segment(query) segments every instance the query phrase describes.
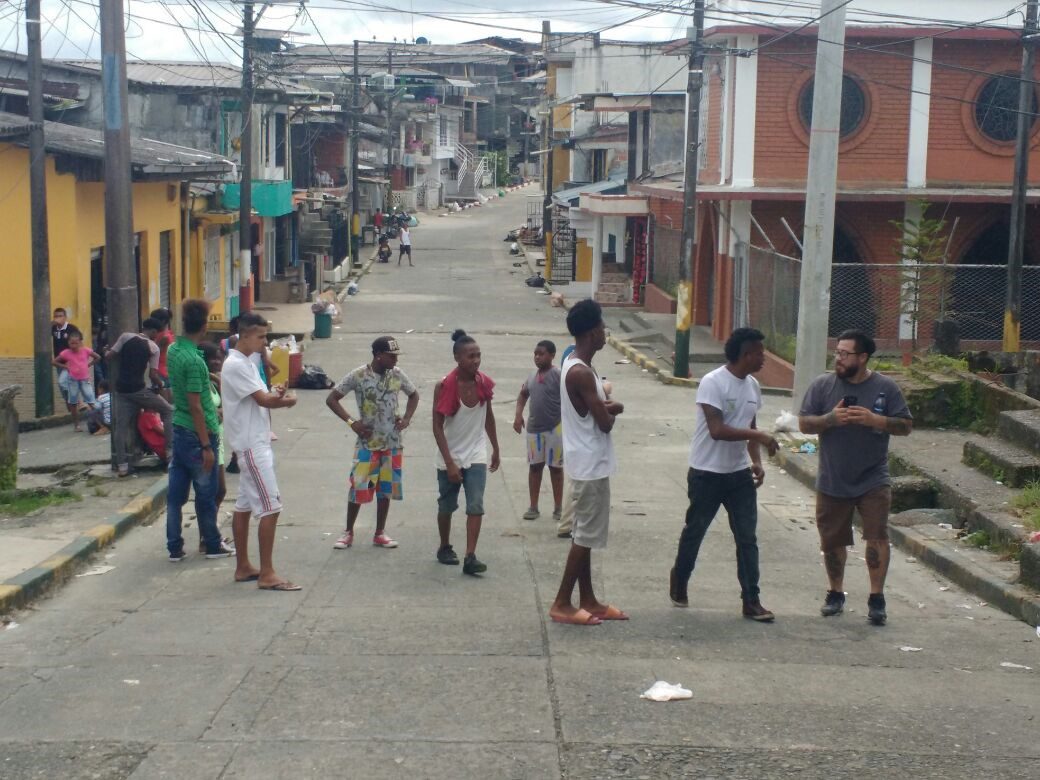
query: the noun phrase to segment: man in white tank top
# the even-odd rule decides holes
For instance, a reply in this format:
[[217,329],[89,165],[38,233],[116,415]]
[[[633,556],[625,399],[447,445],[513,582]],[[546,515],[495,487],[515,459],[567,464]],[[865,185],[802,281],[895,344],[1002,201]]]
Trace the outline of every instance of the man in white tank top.
[[[623,404],[608,399],[601,380],[591,366],[592,357],[606,344],[606,333],[599,304],[589,298],[572,306],[567,318],[568,331],[576,338],[576,349],[563,365],[560,394],[565,458],[564,469],[571,488],[569,499],[573,505],[573,539],[558,593],[550,609],[550,617],[554,622],[581,625],[598,625],[604,620],[625,620],[629,617],[615,606],[599,603],[594,594],[591,575],[591,549],[605,549],[608,534],[610,502],[609,478],[616,470],[616,459],[610,434],[617,416],[623,412]],[[579,590],[579,606],[571,604],[575,583]]]

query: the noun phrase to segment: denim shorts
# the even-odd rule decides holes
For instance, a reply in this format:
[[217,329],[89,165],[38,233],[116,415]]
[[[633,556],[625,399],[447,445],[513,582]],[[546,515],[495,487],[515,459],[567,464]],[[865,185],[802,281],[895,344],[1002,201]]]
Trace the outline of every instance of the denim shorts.
[[473,464],[469,467],[461,469],[462,483],[452,483],[448,479],[446,470],[438,469],[437,473],[439,490],[438,505],[438,513],[443,514],[450,514],[457,510],[459,505],[458,500],[460,489],[464,489],[466,501],[466,515],[480,516],[484,515],[483,497],[487,475],[487,464]]

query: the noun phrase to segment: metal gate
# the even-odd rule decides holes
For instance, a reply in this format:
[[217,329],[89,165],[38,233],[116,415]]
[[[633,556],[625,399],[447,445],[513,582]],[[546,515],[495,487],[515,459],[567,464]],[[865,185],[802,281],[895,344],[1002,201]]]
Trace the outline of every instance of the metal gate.
[[564,213],[557,211],[554,215],[554,226],[552,240],[551,271],[550,283],[568,283],[575,280],[576,266],[575,259],[576,247],[575,230],[570,227],[569,219]]
[[641,303],[644,299],[643,295],[647,278],[648,238],[648,218],[632,218],[632,237],[633,259],[631,275],[632,285],[632,303]]
[[171,305],[172,272],[171,251],[171,241],[172,231],[162,231],[159,235],[159,302],[161,307],[169,309]]

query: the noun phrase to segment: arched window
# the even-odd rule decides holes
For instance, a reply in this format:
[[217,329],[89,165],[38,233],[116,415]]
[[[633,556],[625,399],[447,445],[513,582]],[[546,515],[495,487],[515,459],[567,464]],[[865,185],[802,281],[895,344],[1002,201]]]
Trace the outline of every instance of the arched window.
[[[845,74],[842,81],[841,115],[840,120],[840,137],[844,139],[854,134],[862,126],[866,119],[868,106],[866,93],[860,83],[853,77]],[[814,79],[810,79],[803,88],[799,96],[799,115],[807,131],[811,127],[814,91]]]
[[[1017,133],[1019,94],[1019,78],[1012,73],[991,77],[982,86],[976,99],[974,112],[976,125],[981,133],[990,140],[998,142],[1010,142],[1015,140]],[[1032,109],[1031,127],[1035,123],[1038,107],[1035,89],[1032,98]]]
[[834,231],[832,261],[835,265],[832,269],[831,296],[828,332],[832,338],[849,329],[859,329],[873,336],[876,323],[876,315],[868,271],[854,241],[846,231],[836,225]]

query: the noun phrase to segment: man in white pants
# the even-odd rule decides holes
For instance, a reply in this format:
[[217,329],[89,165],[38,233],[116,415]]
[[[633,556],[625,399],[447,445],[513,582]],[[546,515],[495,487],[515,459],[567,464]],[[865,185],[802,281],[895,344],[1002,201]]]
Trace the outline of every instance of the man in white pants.
[[[222,405],[224,412],[224,430],[227,443],[237,456],[241,473],[232,526],[236,547],[235,582],[257,581],[259,589],[278,591],[299,591],[301,587],[277,576],[273,567],[273,548],[277,521],[282,507],[274,470],[274,461],[270,438],[271,428],[269,409],[293,407],[297,401],[295,396],[286,394],[286,386],[280,385],[268,390],[250,356],[266,349],[268,323],[263,317],[251,312],[239,316],[239,340],[230,351],[221,372]],[[249,526],[251,514],[257,515],[260,559],[260,569],[255,569],[249,560],[248,549]]]

